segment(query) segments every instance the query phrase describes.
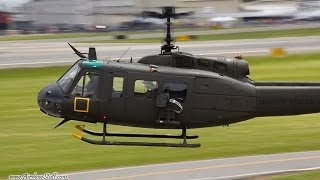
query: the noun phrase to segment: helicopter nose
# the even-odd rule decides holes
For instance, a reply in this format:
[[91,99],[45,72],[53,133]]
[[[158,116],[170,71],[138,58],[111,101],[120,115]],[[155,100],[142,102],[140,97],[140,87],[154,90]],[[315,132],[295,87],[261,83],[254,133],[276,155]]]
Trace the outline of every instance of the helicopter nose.
[[51,116],[57,117],[61,117],[61,113],[62,105],[63,94],[59,86],[55,83],[56,84],[51,84],[47,86],[40,91],[38,95],[38,104],[42,112]]

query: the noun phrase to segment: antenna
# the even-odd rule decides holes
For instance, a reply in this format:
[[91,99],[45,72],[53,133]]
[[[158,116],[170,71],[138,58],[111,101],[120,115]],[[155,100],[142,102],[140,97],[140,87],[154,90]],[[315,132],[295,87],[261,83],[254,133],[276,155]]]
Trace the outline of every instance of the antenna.
[[129,47],[121,56],[117,61],[118,62],[120,62],[121,58],[128,52],[131,47]]

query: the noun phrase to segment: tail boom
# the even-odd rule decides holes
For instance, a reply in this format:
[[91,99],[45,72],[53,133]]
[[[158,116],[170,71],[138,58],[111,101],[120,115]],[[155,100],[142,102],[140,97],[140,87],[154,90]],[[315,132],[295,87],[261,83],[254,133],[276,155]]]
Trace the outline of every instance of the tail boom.
[[312,113],[316,113],[320,112],[320,83],[256,83],[256,116],[271,116],[292,115],[307,114]]

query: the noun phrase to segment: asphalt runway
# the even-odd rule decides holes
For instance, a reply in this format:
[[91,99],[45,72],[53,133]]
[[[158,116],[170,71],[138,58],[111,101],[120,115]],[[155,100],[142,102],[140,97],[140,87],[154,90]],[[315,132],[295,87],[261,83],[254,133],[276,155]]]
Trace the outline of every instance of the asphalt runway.
[[241,157],[217,159],[199,161],[195,161],[163,164],[142,166],[122,168],[98,170],[65,174],[71,179],[84,180],[84,179],[109,180],[131,179],[138,180],[147,180],[151,179],[156,180],[198,180],[221,179],[244,179],[250,177],[274,174],[292,172],[296,172],[310,170],[320,170],[320,151],[312,151],[308,152],[302,152],[279,154],[264,155]]
[[[191,53],[196,55],[215,56],[235,56],[241,53],[244,57],[250,55],[266,55],[270,53],[270,48],[278,47],[282,47],[289,53],[312,52],[320,52],[320,36],[309,36],[307,37],[274,38],[262,39],[232,40],[222,41],[211,41],[181,42],[175,44],[180,47],[180,51]],[[38,41],[28,41],[6,42],[1,42],[0,51],[0,69],[7,68],[47,66],[73,64],[78,58],[67,44],[67,40],[56,42],[48,40],[40,40]],[[94,46],[97,50],[98,59],[118,59],[130,47],[129,51],[123,56],[122,60],[127,60],[131,58],[135,61],[144,56],[154,54],[159,54],[161,43],[149,43],[145,44],[141,43],[111,44],[84,44],[82,43],[74,44],[77,48],[83,52],[87,52],[89,46]]]

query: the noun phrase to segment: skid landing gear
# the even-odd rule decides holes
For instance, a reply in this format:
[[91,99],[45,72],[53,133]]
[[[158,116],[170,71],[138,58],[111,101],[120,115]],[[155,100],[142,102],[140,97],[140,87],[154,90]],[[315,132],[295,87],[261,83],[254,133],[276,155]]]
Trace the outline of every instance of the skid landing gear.
[[[182,134],[180,135],[172,135],[166,134],[162,135],[148,134],[133,134],[111,133],[107,133],[107,124],[105,121],[103,124],[103,132],[96,132],[88,130],[83,127],[78,125],[76,126],[75,127],[82,132],[95,136],[102,136],[102,140],[100,141],[90,139],[86,138],[81,135],[75,133],[71,134],[76,138],[88,143],[92,144],[101,145],[113,145],[134,146],[151,146],[172,147],[192,147],[192,148],[202,146],[199,144],[189,144],[187,143],[187,139],[195,139],[199,137],[196,135],[187,136],[186,132],[187,128],[183,128],[182,130]],[[133,137],[154,138],[158,138],[179,139],[183,139],[183,143],[169,143],[137,142],[127,142],[107,141],[106,138],[106,137],[113,137]]]

